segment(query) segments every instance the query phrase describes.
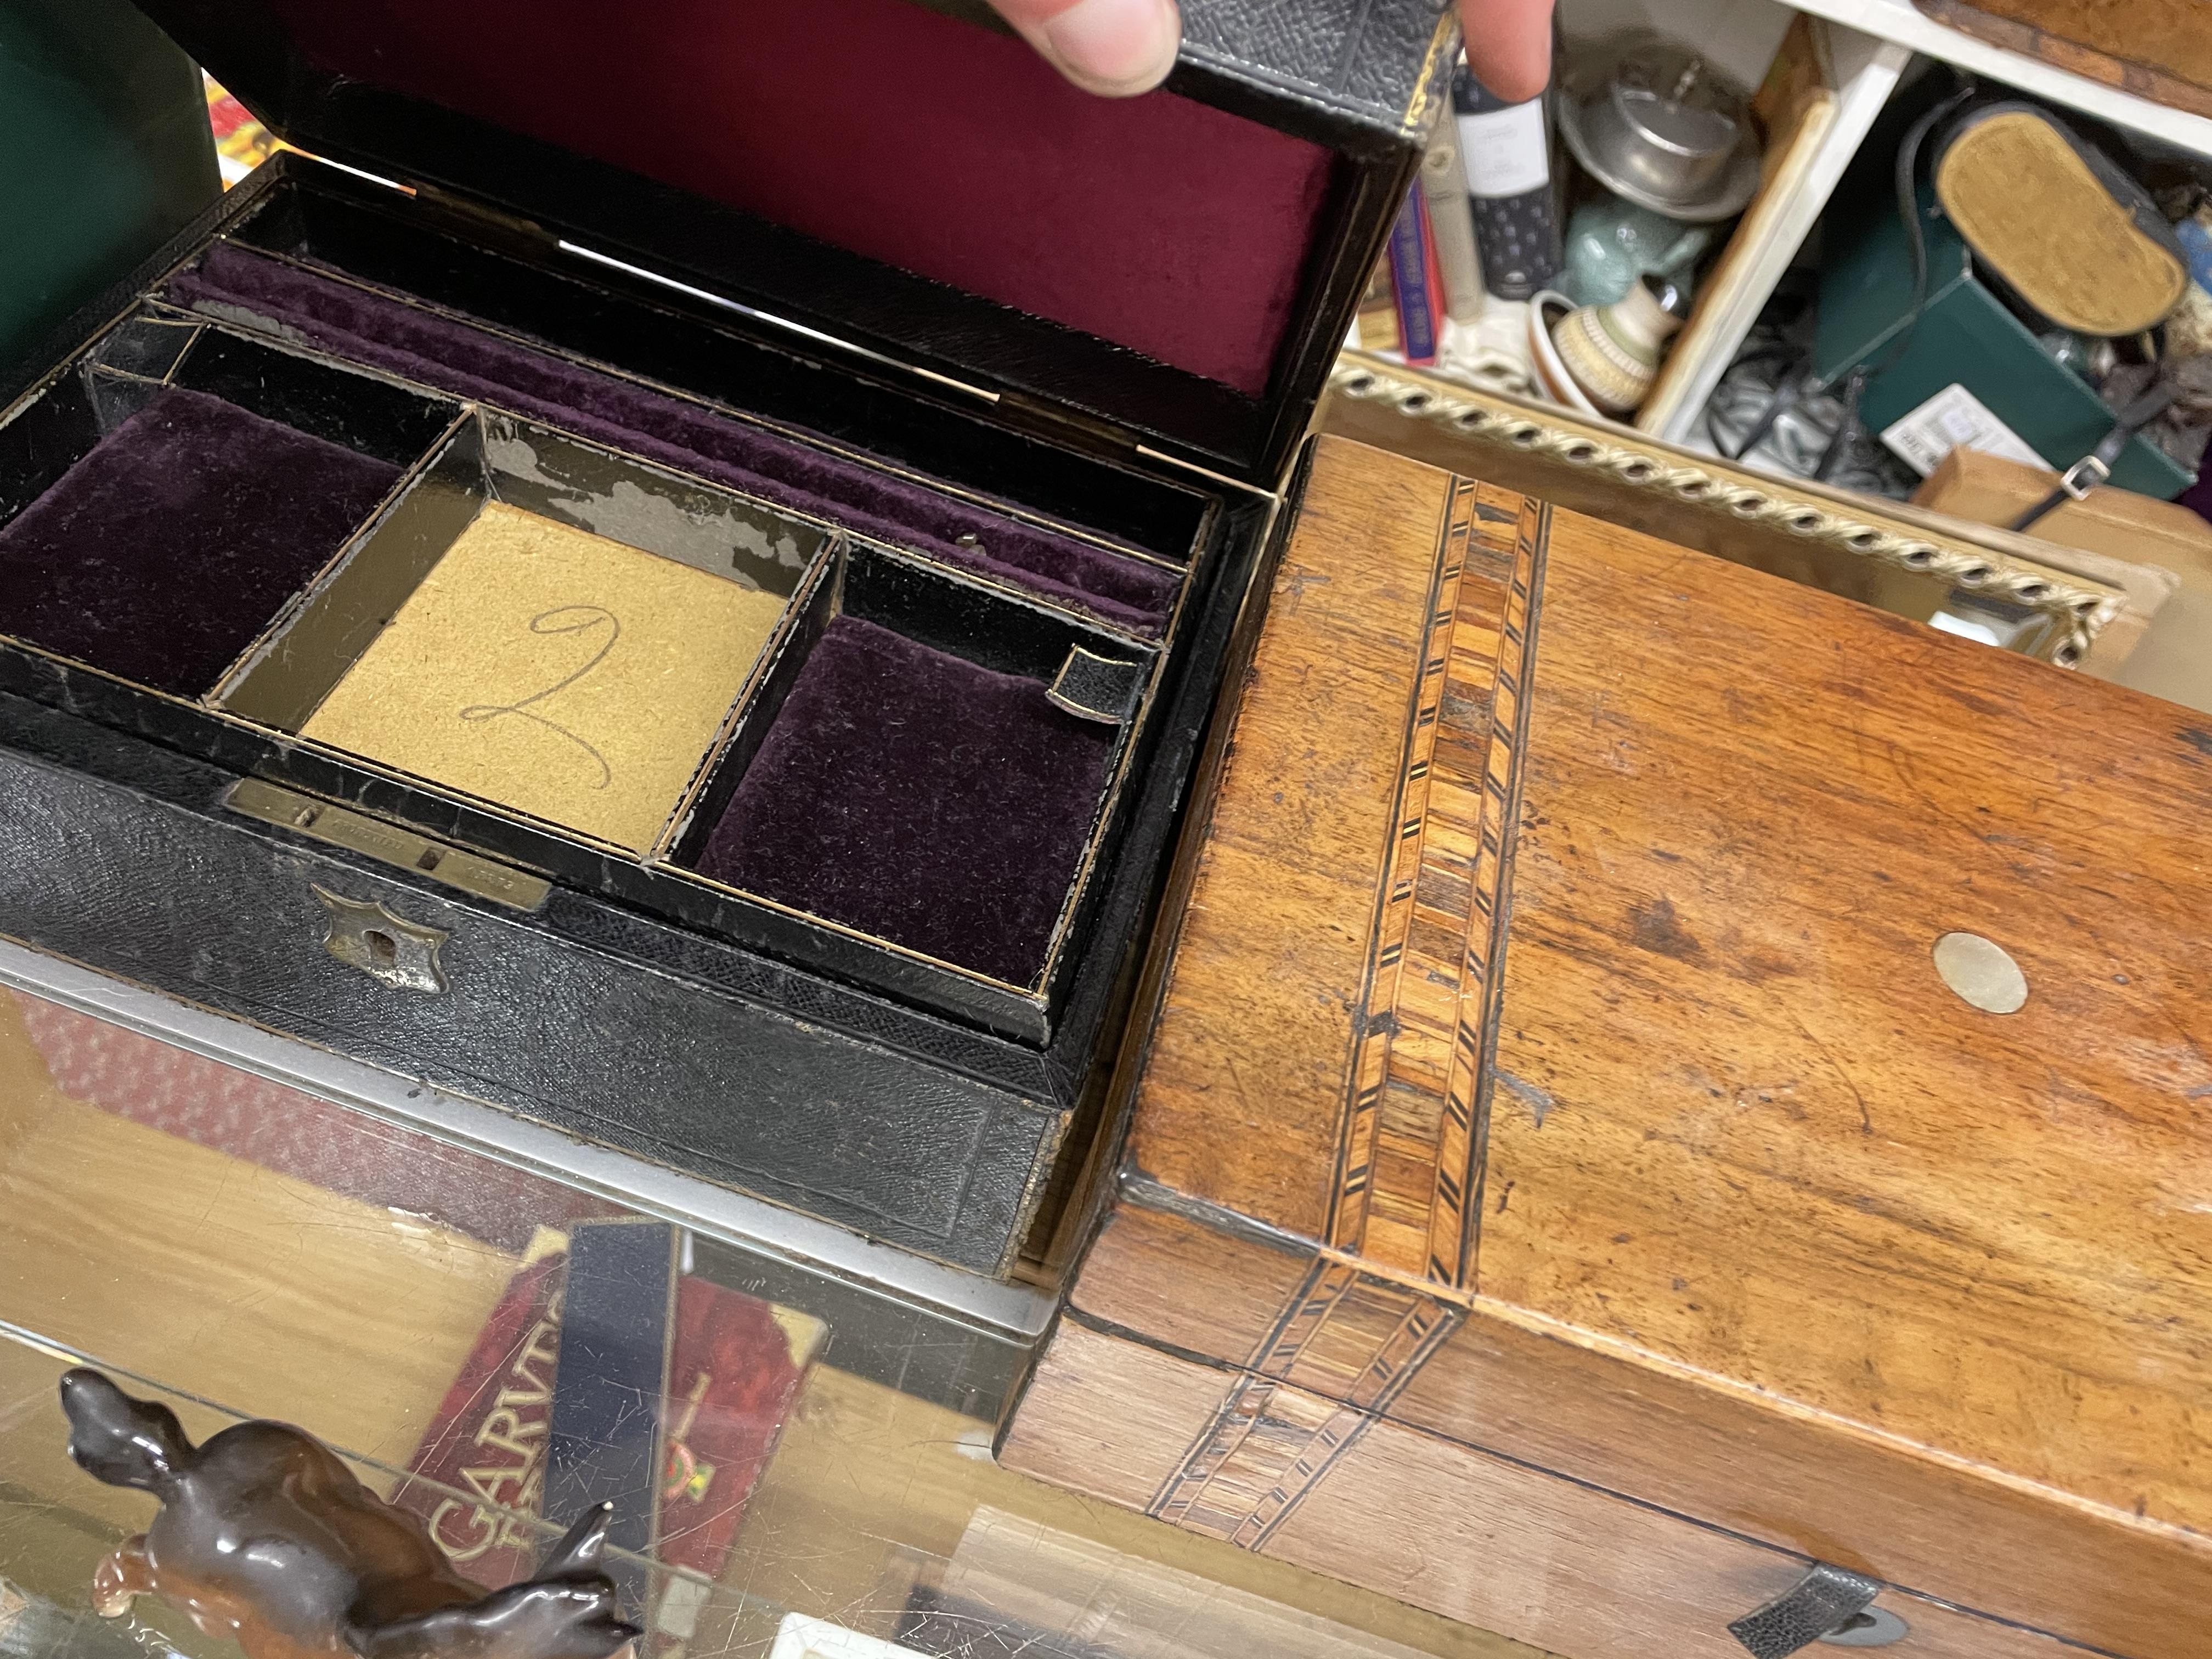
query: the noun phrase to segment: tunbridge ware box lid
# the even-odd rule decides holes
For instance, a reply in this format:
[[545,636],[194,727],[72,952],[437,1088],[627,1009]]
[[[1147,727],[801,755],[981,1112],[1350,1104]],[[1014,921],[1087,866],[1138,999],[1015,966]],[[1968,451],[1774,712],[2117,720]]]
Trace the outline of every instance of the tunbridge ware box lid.
[[1273,489],[1304,428],[1433,116],[1455,40],[1446,0],[1300,0],[1294,21],[1252,0],[1185,0],[1182,55],[1165,89],[1133,100],[1103,100],[1068,86],[975,0],[665,0],[635,7],[579,0],[143,0],[143,8],[275,131],[309,152],[528,221],[562,240],[996,395],[1009,418],[1127,449],[1139,444]]
[[1079,1276],[1002,1449],[1008,1465],[1577,1659],[1744,1659],[1728,1626],[1822,1563],[1871,1577],[1911,1631],[1899,1659],[2039,1659],[2087,1650],[2136,1659],[2212,1655],[2212,947],[2208,942],[2212,739],[2203,716],[1333,436],[1317,447],[1255,647],[1231,678],[1119,1075],[1131,1121]]

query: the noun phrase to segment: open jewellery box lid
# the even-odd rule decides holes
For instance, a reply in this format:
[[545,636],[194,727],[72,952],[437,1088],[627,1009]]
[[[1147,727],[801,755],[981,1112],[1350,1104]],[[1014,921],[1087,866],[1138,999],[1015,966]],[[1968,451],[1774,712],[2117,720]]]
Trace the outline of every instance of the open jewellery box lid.
[[534,223],[552,236],[995,395],[1010,419],[1125,450],[1138,444],[1272,490],[1281,482],[1410,178],[1455,45],[1445,0],[1299,0],[1295,9],[1234,0],[1183,0],[1186,44],[1166,89],[1133,100],[1103,100],[1070,88],[973,0],[140,0],[143,8],[279,136],[308,152]]

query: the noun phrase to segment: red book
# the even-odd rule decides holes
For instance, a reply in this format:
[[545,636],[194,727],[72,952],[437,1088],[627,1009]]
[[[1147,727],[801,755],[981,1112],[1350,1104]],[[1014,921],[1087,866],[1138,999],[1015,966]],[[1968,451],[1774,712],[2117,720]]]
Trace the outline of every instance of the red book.
[[[422,1516],[460,1571],[490,1589],[527,1577],[546,1539],[516,1526],[501,1510],[539,1515],[558,1350],[565,1255],[556,1254],[524,1267],[495,1308],[409,1467],[422,1480],[405,1482],[392,1501]],[[659,1559],[713,1578],[726,1563],[749,1498],[770,1457],[822,1335],[820,1322],[702,1279],[681,1279],[663,1422],[667,1453],[659,1503]],[[654,1625],[672,1635],[687,1634],[681,1609],[655,1609]]]
[[464,1574],[491,1589],[530,1577],[542,1542],[538,1533],[515,1526],[501,1511],[540,1514],[547,1436],[557,1359],[560,1302],[566,1257],[556,1254],[532,1263],[519,1273],[493,1310],[409,1466],[411,1474],[470,1496],[462,1498],[415,1481],[404,1482],[392,1501],[424,1517],[436,1541]]
[[715,1577],[729,1558],[748,1499],[766,1468],[823,1330],[818,1322],[704,1280],[686,1277],[678,1283],[677,1326],[664,1420],[667,1452],[658,1513],[661,1560]]

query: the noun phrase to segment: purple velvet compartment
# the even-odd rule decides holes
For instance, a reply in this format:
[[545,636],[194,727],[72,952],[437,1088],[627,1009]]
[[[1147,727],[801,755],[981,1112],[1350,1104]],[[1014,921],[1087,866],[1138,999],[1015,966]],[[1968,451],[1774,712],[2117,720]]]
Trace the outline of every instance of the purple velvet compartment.
[[1079,866],[1106,782],[1115,729],[1068,715],[1048,702],[1042,683],[988,671],[853,617],[837,617],[815,645],[774,726],[710,837],[697,867],[713,878],[1018,986],[1033,983],[1043,968],[1054,926]]
[[145,685],[186,697],[205,694],[286,603],[334,555],[398,480],[399,469],[198,392],[167,387],[106,437],[39,499],[0,530],[0,631]]
[[169,288],[175,302],[219,315],[239,309],[325,351],[467,398],[489,403],[853,529],[1029,590],[1149,636],[1158,636],[1171,609],[1179,579],[1175,573],[1028,525],[812,448],[487,331],[224,243]]

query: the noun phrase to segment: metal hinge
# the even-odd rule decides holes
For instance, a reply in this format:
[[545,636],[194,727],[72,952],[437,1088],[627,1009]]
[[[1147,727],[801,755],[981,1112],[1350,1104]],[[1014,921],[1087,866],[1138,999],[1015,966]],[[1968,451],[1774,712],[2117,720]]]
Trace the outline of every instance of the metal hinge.
[[1026,430],[1092,456],[1122,463],[1146,462],[1168,465],[1212,489],[1223,489],[1268,499],[1280,500],[1281,487],[1274,490],[1213,471],[1201,465],[1142,443],[1131,434],[1103,420],[1011,391],[997,394],[997,410]]
[[420,873],[471,895],[523,911],[534,911],[544,903],[551,890],[550,879],[534,872],[521,870],[365,814],[258,779],[243,779],[223,794],[223,805],[243,815],[411,872]]
[[538,253],[558,247],[560,238],[535,222],[428,184],[411,183],[417,202],[438,216],[457,222],[474,242],[495,246],[518,247]]
[[1000,415],[1033,432],[1082,452],[1127,462],[1137,459],[1139,446],[1133,435],[1106,421],[1013,390],[1000,393],[997,406]]

